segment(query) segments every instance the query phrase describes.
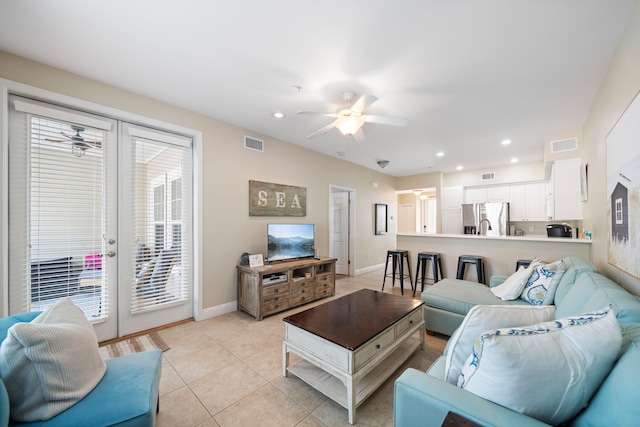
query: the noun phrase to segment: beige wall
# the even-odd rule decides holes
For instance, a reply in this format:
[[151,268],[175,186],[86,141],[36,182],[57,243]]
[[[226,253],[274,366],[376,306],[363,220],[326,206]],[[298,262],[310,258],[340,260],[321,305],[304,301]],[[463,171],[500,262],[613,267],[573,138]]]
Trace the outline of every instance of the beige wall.
[[[307,222],[316,223],[319,255],[328,255],[328,212],[329,188],[330,184],[354,189],[356,193],[356,250],[355,267],[361,270],[384,262],[387,249],[395,247],[395,236],[391,234],[380,236],[374,236],[374,203],[385,203],[395,210],[395,179],[384,174],[257,134],[235,126],[173,106],[0,51],[0,78],[22,83],[104,106],[200,131],[203,135],[202,165],[203,213],[203,292],[202,309],[212,308],[236,301],[236,279],[235,266],[243,252],[266,253],[266,224],[270,222]],[[257,218],[248,216],[248,180],[256,180],[307,187],[307,218]],[[243,149],[244,134],[265,140],[265,153],[260,153]],[[389,222],[390,229],[395,231],[395,223]],[[379,183],[375,189],[372,182]]]
[[640,280],[608,264],[607,257],[607,238],[606,149],[605,138],[627,107],[638,93],[640,88],[640,7],[637,7],[600,88],[583,129],[584,160],[588,165],[588,200],[583,206],[583,227],[593,232],[592,260],[602,272],[636,294],[640,295]]
[[[517,164],[507,166],[449,173],[443,175],[443,187],[466,186],[493,185],[541,180],[545,179],[543,162],[533,162],[529,163]],[[489,173],[495,171],[495,179],[490,181],[482,181],[480,176],[484,173]]]

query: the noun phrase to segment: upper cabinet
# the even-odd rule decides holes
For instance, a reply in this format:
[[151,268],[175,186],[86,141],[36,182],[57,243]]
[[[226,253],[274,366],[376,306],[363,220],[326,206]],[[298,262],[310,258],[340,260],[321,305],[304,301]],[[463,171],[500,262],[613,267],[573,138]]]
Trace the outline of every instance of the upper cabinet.
[[548,219],[547,210],[547,194],[545,182],[533,182],[529,183],[509,185],[510,221],[545,221]]
[[461,205],[463,204],[463,187],[443,187],[442,190],[443,195],[442,199],[443,209],[461,209]]
[[582,164],[582,158],[571,158],[573,159],[560,160],[554,161],[552,168],[551,183],[553,198],[553,211],[551,214],[553,220],[582,220],[581,172]]
[[465,203],[473,203],[496,202],[509,202],[509,186],[507,185],[498,186],[478,187],[470,187],[465,189]]
[[462,221],[461,208],[464,198],[464,191],[463,187],[442,187],[442,233],[447,234],[462,234]]

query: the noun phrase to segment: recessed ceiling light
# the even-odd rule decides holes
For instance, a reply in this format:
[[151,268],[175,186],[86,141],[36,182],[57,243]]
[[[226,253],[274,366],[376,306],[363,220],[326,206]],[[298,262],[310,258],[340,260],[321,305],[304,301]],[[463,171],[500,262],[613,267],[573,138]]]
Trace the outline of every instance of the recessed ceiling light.
[[510,159],[511,163],[516,163],[520,160],[518,158],[514,157]]
[[444,152],[440,151],[441,152],[437,152],[435,155],[438,157],[440,157],[444,156]]
[[463,168],[463,166],[461,165],[459,165],[455,168],[458,170],[462,170]]
[[272,116],[277,119],[281,119],[285,117],[285,114],[281,112],[276,112],[272,113]]
[[502,141],[501,144],[503,145],[507,145],[511,144],[512,141],[508,139],[506,139]]

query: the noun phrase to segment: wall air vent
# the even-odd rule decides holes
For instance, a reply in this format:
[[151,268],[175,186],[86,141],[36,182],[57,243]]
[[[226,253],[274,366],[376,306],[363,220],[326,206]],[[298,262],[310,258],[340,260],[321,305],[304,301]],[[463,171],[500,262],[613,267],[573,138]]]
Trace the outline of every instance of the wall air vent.
[[247,149],[253,150],[255,151],[264,152],[264,141],[253,138],[252,137],[244,136],[244,147]]
[[484,181],[488,181],[495,180],[495,172],[490,172],[486,173],[482,173],[481,176],[481,180]]
[[551,153],[556,153],[570,151],[577,150],[578,146],[578,142],[577,137],[573,137],[565,139],[553,141],[550,142],[551,148]]

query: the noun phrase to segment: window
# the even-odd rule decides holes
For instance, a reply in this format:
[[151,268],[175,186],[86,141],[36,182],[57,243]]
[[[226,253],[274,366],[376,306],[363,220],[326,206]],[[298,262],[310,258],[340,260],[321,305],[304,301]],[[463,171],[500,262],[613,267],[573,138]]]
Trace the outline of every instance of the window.
[[616,224],[623,224],[623,210],[622,206],[623,206],[622,202],[622,198],[619,198],[615,200],[615,218]]

